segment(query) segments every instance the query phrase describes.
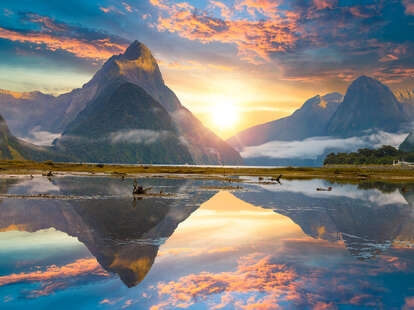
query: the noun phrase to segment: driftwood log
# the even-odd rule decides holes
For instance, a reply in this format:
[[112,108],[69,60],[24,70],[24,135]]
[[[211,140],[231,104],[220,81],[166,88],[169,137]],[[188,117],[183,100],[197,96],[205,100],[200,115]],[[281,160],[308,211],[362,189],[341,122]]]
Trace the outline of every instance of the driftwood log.
[[152,189],[152,187],[146,188],[145,188],[137,183],[136,179],[135,178],[133,185],[133,195],[142,195],[147,194],[148,191]]

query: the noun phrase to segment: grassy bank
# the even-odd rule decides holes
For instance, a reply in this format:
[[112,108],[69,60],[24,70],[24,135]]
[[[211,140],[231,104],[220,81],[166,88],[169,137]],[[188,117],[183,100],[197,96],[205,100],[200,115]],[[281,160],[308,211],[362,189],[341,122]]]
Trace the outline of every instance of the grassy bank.
[[214,167],[169,166],[154,166],[146,165],[136,166],[104,164],[89,164],[57,163],[49,161],[44,162],[22,161],[12,160],[14,161],[0,161],[0,174],[23,174],[28,175],[41,174],[45,174],[50,171],[54,173],[83,173],[89,175],[107,175],[122,176],[142,174],[166,176],[174,175],[201,176],[212,178],[226,178],[232,176],[246,176],[269,177],[275,177],[282,174],[284,179],[301,179],[320,178],[338,181],[345,180],[362,180],[403,181],[414,181],[414,169],[401,167],[389,166],[348,166],[344,165],[338,166],[312,167],[259,168],[254,167],[232,168],[218,166]]

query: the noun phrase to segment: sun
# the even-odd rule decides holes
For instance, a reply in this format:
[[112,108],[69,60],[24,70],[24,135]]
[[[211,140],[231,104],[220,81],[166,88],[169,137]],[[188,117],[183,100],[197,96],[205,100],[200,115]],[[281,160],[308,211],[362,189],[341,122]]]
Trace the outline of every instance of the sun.
[[219,104],[213,107],[211,111],[211,117],[213,124],[221,130],[230,129],[234,127],[237,122],[239,118],[239,114],[237,108],[231,103],[222,103],[224,104]]

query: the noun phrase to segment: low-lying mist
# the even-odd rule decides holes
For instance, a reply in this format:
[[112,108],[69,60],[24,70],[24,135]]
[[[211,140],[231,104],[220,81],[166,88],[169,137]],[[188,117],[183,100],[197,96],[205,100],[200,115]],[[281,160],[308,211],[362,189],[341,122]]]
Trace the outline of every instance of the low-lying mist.
[[406,133],[390,133],[382,131],[377,132],[360,136],[344,138],[324,136],[326,137],[314,137],[299,141],[273,141],[257,146],[245,147],[241,152],[242,158],[249,158],[264,157],[276,159],[294,158],[307,159],[316,159],[329,151],[336,151],[349,152],[358,150],[360,148],[378,148],[384,145],[389,145],[397,147],[404,141],[408,134]]

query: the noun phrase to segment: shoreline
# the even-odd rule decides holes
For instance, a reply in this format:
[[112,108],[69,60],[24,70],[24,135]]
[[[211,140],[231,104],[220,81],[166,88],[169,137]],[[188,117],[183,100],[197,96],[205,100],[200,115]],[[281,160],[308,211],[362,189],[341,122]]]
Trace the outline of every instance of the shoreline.
[[81,176],[107,176],[124,178],[141,177],[179,178],[202,179],[215,179],[236,182],[240,181],[236,177],[240,177],[244,176],[268,178],[276,177],[282,174],[282,179],[312,179],[316,178],[339,182],[344,181],[367,181],[414,182],[414,169],[412,168],[393,166],[335,166],[313,167],[282,167],[278,168],[266,167],[251,167],[207,166],[189,166],[135,165],[64,163],[60,163],[48,161],[44,162],[22,161],[15,160],[11,161],[0,161],[0,176],[12,177],[36,175],[42,175],[46,177],[50,170],[54,176],[64,176],[68,175]]

